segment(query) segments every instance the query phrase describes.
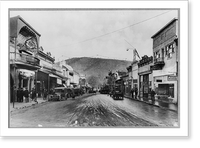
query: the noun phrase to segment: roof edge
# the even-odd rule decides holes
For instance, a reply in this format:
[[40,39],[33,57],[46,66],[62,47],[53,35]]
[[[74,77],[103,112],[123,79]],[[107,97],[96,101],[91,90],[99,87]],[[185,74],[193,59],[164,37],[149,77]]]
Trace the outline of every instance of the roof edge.
[[14,18],[19,19],[29,27],[39,36],[41,36],[41,34],[40,34],[29,24],[19,15],[18,16],[12,17],[10,19]]
[[169,22],[157,32],[150,38],[153,38],[166,28],[168,26],[175,21],[179,19],[178,18],[174,18]]

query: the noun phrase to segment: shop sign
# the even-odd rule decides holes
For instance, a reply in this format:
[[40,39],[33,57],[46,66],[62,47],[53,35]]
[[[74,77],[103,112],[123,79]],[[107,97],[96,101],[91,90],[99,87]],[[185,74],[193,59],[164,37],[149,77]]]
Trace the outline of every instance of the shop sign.
[[57,79],[57,84],[62,84],[62,81],[59,79]]
[[177,81],[177,76],[168,76],[168,81]]

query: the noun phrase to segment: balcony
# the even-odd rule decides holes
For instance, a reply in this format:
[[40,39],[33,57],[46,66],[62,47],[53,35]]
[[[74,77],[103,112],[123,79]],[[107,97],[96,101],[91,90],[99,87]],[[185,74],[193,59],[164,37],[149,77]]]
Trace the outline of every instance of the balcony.
[[[29,64],[33,66],[40,66],[40,60],[35,57],[34,56],[20,53],[16,53],[16,62],[21,62],[25,64]],[[15,53],[14,52],[10,52],[10,60],[13,60],[14,62],[15,58]]]
[[164,57],[162,57],[154,59],[154,64],[164,64]]
[[160,70],[164,67],[165,63],[164,61],[164,57],[162,57],[154,59],[154,65],[149,68],[152,70]]

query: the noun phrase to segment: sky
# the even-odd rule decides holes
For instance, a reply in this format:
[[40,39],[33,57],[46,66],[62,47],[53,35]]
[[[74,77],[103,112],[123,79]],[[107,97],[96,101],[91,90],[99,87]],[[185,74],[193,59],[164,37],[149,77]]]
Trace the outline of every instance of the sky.
[[178,10],[155,10],[146,10],[142,9],[134,10],[100,10],[96,9],[84,10],[58,10],[39,10],[10,10],[10,17],[19,15],[41,35],[40,40],[40,46],[42,46],[45,52],[51,52],[51,55],[55,57],[56,61],[60,61],[66,59],[76,57],[94,57],[127,60],[132,61],[133,57],[133,48],[136,49],[141,57],[145,55],[152,56],[153,52],[153,41],[151,37],[164,26],[175,17],[178,18]]

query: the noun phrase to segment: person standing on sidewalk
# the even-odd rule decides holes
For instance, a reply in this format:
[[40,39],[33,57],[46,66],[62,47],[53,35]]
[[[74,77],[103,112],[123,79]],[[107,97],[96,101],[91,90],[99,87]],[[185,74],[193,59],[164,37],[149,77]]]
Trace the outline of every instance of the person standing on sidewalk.
[[28,103],[29,99],[28,101],[29,97],[29,93],[27,89],[26,87],[24,92],[25,102]]
[[17,89],[17,102],[20,102],[20,89],[21,88]]
[[34,101],[36,96],[35,89],[33,87],[31,93],[32,94],[31,97],[32,101]]
[[138,91],[137,86],[135,89],[135,99],[137,99]]
[[152,88],[151,93],[151,100],[154,101],[155,101],[155,92]]
[[44,93],[44,100],[48,99],[47,98],[47,90],[45,88]]
[[33,88],[33,93],[32,91],[33,98],[33,102],[34,100],[37,104],[38,103],[37,99],[36,90],[37,89]]
[[132,88],[131,91],[132,99],[134,99],[134,88]]
[[19,94],[20,102],[23,102],[23,89],[21,87],[19,90]]

